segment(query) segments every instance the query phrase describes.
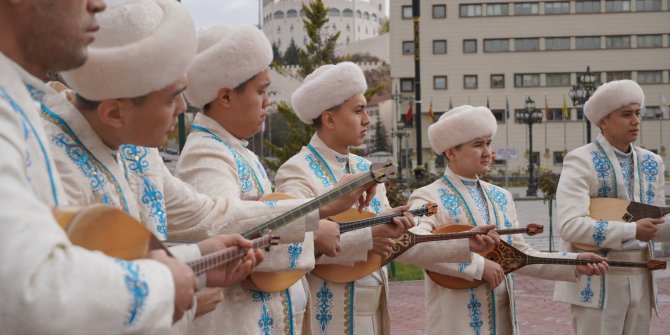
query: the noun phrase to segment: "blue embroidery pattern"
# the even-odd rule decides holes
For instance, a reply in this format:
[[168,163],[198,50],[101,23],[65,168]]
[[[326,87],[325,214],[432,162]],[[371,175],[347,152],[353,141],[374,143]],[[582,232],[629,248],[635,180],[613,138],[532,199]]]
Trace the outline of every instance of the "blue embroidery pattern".
[[490,218],[488,206],[487,202],[484,197],[483,192],[480,188],[477,181],[470,181],[461,179],[461,181],[466,188],[477,208],[480,214],[484,221],[487,226],[490,222]]
[[332,303],[333,293],[328,286],[328,282],[323,281],[322,285],[316,295],[318,301],[316,301],[318,310],[317,311],[315,317],[319,322],[321,334],[324,334],[328,326],[328,324],[332,319]]
[[439,190],[440,198],[442,202],[443,207],[447,210],[448,215],[452,217],[452,218],[456,218],[456,223],[460,223],[460,220],[458,218],[462,213],[461,209],[461,205],[457,197],[446,189],[440,188]]
[[140,271],[139,266],[119,259],[115,259],[115,262],[120,265],[125,270],[124,280],[131,297],[131,301],[129,311],[125,323],[127,327],[133,326],[138,319],[142,311],[145,302],[149,294],[149,288],[146,282],[140,278]]
[[463,273],[465,269],[469,264],[470,263],[459,263],[457,269],[459,273]]
[[302,243],[297,242],[289,244],[288,248],[289,260],[290,261],[289,268],[291,269],[295,269],[297,264],[298,259],[301,254],[303,250],[303,248]]
[[481,318],[481,302],[477,298],[475,294],[477,288],[470,288],[470,299],[467,305],[468,311],[468,315],[470,318],[470,326],[474,331],[476,335],[479,335],[483,324],[483,320]]
[[597,176],[600,185],[598,189],[598,197],[609,197],[612,190],[608,183],[608,179],[611,173],[610,169],[611,165],[608,159],[605,155],[598,151],[592,151],[592,160]]
[[381,204],[379,200],[375,197],[371,200],[370,206],[373,212],[378,215],[381,214]]
[[320,179],[324,187],[329,187],[335,184],[328,178],[319,164],[316,157],[312,154],[307,154],[305,159],[308,163],[309,168],[310,168],[316,177]]
[[622,173],[623,177],[623,181],[626,191],[629,200],[634,200],[633,195],[634,186],[633,188],[634,177],[633,160],[632,152],[627,155],[619,152],[615,150],[615,156],[617,157]]
[[588,275],[587,279],[587,283],[583,290],[580,293],[581,297],[580,301],[586,303],[591,303],[593,298],[594,294],[591,287],[591,283],[592,277]]
[[261,201],[261,202],[270,207],[275,207],[277,205],[278,201],[276,200],[263,200],[265,201]]
[[608,225],[608,221],[604,220],[596,220],[594,224],[595,228],[592,237],[594,240],[594,244],[599,247],[606,238],[606,229]]
[[142,193],[141,200],[143,204],[149,208],[149,215],[155,226],[157,231],[163,238],[167,238],[167,227],[166,210],[163,195],[159,188],[152,182],[146,174],[149,169],[149,163],[146,158],[149,152],[147,148],[133,145],[123,145],[120,151],[121,157],[127,162],[127,166],[131,173],[141,178],[142,182]]
[[362,172],[369,171],[369,170],[371,163],[365,159],[361,157],[356,157],[356,167],[357,171]]
[[644,154],[641,164],[642,166],[641,170],[644,176],[644,180],[648,183],[648,187],[645,193],[646,197],[646,204],[652,204],[655,197],[655,194],[652,189],[652,183],[656,182],[658,173],[659,173],[658,164],[654,159],[652,155],[648,154]]
[[259,330],[262,335],[269,335],[273,334],[272,329],[274,322],[273,318],[270,315],[268,311],[267,305],[263,304],[262,307],[261,316],[258,322]]
[[[506,213],[507,213],[506,209],[508,204],[508,200],[504,192],[503,192],[497,187],[494,186],[490,188],[490,194],[491,198],[501,211],[503,215],[504,222],[504,226],[507,230],[512,228],[512,223],[508,218]],[[507,234],[507,239],[508,243],[512,243],[512,238],[511,234]]]

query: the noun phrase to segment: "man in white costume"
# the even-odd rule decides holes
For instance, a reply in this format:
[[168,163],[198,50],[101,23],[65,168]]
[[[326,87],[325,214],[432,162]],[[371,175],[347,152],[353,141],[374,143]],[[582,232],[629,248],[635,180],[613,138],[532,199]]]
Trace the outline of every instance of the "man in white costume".
[[[589,216],[590,198],[616,198],[665,207],[664,166],[662,158],[651,152],[634,145],[640,130],[640,111],[644,104],[644,93],[638,84],[630,80],[610,81],[600,86],[584,106],[585,115],[591,123],[602,129],[596,141],[573,150],[565,158],[557,191],[557,206],[562,240],[562,250],[573,251],[578,249],[571,243],[580,243],[601,247],[609,260],[643,262],[653,257],[653,241],[670,241],[670,225],[663,219],[642,219],[636,222],[597,220]],[[626,268],[612,268],[605,277],[582,277],[578,283],[556,283],[554,300],[571,303],[574,330],[578,334],[648,334],[652,308],[658,310],[658,297],[653,274],[644,269]]]
[[[370,120],[365,110],[367,104],[364,94],[368,86],[363,73],[357,65],[345,61],[336,65],[323,65],[306,77],[303,83],[292,95],[292,105],[300,120],[308,124],[314,124],[317,131],[307,146],[281,166],[276,177],[277,191],[300,197],[318,196],[330,190],[337,181],[348,174],[370,170],[370,161],[349,152],[349,147],[362,144]],[[387,302],[387,271],[383,268],[355,282],[340,284],[325,281],[313,275],[308,275],[311,304],[313,334],[391,334]],[[414,224],[409,216],[399,218],[395,224],[385,224],[346,233],[341,236],[342,252],[335,257],[322,257],[318,263],[352,265],[357,261],[365,261],[369,250],[387,257],[397,237]],[[469,262],[469,241],[453,241],[454,247],[433,256],[423,258],[429,263],[449,260]],[[369,209],[376,214],[391,211],[384,186],[380,184]],[[493,239],[486,237],[475,241],[487,241],[482,243],[493,243]],[[406,254],[411,255],[415,250],[410,249]],[[407,210],[403,207],[395,210]]]
[[[448,164],[442,177],[431,184],[414,191],[408,200],[414,208],[428,201],[436,202],[439,206],[437,214],[422,220],[417,228],[427,233],[445,225],[460,224],[473,226],[494,224],[497,229],[519,228],[514,202],[510,192],[479,179],[478,175],[485,173],[491,165],[491,140],[497,129],[496,119],[488,108],[464,105],[450,110],[428,128],[428,137],[434,151],[445,156]],[[437,284],[427,275],[425,280],[426,302],[426,334],[518,334],[514,295],[514,275],[505,276],[501,265],[473,253],[473,260],[470,264],[455,263],[439,267],[434,265],[425,269],[469,280],[484,280],[486,284],[470,289],[448,289]],[[544,279],[574,281],[578,278],[574,266],[556,265],[531,265],[520,269],[516,273]],[[580,255],[573,253],[546,253],[533,250],[520,235],[507,235],[500,238],[527,254],[543,257],[605,259],[594,254]],[[600,273],[606,270],[606,264],[576,266],[578,272],[587,274]]]
[[3,224],[0,236],[0,295],[0,322],[3,332],[17,334],[157,334],[169,332],[171,325],[192,303],[193,293],[197,283],[192,271],[184,264],[160,251],[150,253],[149,259],[127,262],[74,246],[52,216],[50,207],[67,205],[67,196],[63,190],[39,116],[39,107],[46,88],[43,81],[48,71],[68,70],[84,63],[88,55],[86,47],[93,39],[98,27],[95,14],[105,9],[105,2],[92,0],[43,2],[27,1],[0,1],[0,134],[0,152],[3,158],[0,162],[0,196],[3,200],[0,206],[0,220]]
[[[177,164],[175,175],[204,194],[235,199],[257,199],[272,192],[272,183],[257,156],[247,148],[247,139],[261,131],[267,114],[265,110],[270,104],[267,90],[270,84],[269,67],[273,57],[271,44],[262,31],[253,26],[228,27],[220,23],[200,32],[198,39],[198,52],[188,74],[190,84],[186,91],[186,97],[190,104],[202,110],[196,116],[185,146]],[[195,325],[197,334],[215,334],[234,326],[244,333],[301,334],[307,297],[306,280],[296,282],[290,289],[277,293],[269,293],[246,289],[239,285],[225,290],[224,299],[215,312],[198,320]],[[293,270],[308,271],[313,268],[315,247],[316,251],[334,255],[338,243],[339,229],[337,224],[322,221],[314,236],[320,236],[320,241],[315,242],[310,231],[302,243],[281,244],[270,249],[266,261],[256,270],[266,272]],[[271,206],[275,202],[265,202]]]
[[[64,79],[75,91],[62,94],[52,91],[47,92],[42,112],[58,169],[61,174],[66,193],[78,203],[103,203],[121,208],[145,223],[158,238],[188,239],[198,241],[223,232],[230,232],[230,224],[252,228],[294,207],[304,201],[281,202],[274,208],[261,203],[205,196],[171,175],[164,165],[156,147],[163,144],[174,127],[176,117],[185,111],[186,105],[182,94],[187,84],[185,73],[191,63],[196,50],[195,27],[187,12],[178,3],[168,0],[143,1],[129,0],[115,3],[101,18],[100,37],[90,48],[92,57],[80,68],[62,73]],[[274,235],[292,242],[302,240],[309,221],[317,222],[317,213],[310,213],[307,217],[275,231]],[[338,211],[336,203],[320,209],[325,215]],[[358,194],[351,194],[342,206],[351,205]]]

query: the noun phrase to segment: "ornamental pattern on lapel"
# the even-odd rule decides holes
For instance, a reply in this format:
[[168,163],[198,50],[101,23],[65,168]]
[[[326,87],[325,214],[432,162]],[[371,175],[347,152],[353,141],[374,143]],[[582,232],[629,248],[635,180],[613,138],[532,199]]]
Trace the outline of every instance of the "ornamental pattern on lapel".
[[480,334],[483,323],[481,316],[481,303],[476,296],[476,288],[470,288],[470,298],[467,304],[468,314],[470,321],[469,325],[473,330],[476,335]]
[[128,314],[125,321],[125,327],[131,327],[136,323],[140,316],[149,293],[149,287],[145,280],[140,279],[140,268],[136,265],[119,259],[115,259],[115,262],[121,266],[125,273],[123,277],[131,299]]
[[644,199],[647,204],[653,204],[655,196],[652,188],[654,183],[657,181],[657,177],[659,173],[659,163],[654,159],[653,155],[644,152],[639,159],[641,167],[640,170],[644,177],[644,179],[647,183],[647,187]]
[[[507,211],[508,199],[505,193],[497,186],[492,185],[487,188],[482,187],[485,191],[488,190],[490,195],[491,200],[493,200],[493,205],[498,207],[503,216],[504,224],[505,229],[512,229],[512,223],[509,219],[507,215]],[[507,233],[507,242],[512,244],[512,235]]]
[[484,196],[483,191],[479,187],[478,181],[473,181],[465,180],[461,179],[461,181],[466,188],[477,208],[481,217],[487,226],[490,222],[490,217],[489,213],[488,204]]
[[623,180],[628,200],[634,200],[633,194],[634,188],[634,180],[633,157],[632,152],[628,155],[618,152],[620,151],[615,150],[615,155],[619,163],[622,172]]
[[603,197],[618,198],[616,172],[615,174],[614,168],[604,149],[600,143],[596,141],[597,150],[591,152],[594,169],[599,185],[597,192],[597,197]]
[[166,210],[163,193],[150,179],[147,174],[150,169],[147,157],[149,151],[146,147],[142,147],[133,145],[122,145],[119,153],[126,164],[125,165],[131,175],[138,177],[141,181],[142,192],[140,199],[142,203],[149,211],[149,217],[156,228],[157,232],[161,235],[163,239],[167,238],[167,225]]
[[325,334],[327,328],[329,323],[333,319],[332,312],[332,306],[333,293],[329,286],[327,281],[322,281],[321,287],[316,294],[317,311],[315,317],[317,321],[318,319],[321,334]]
[[455,223],[460,223],[459,215],[462,215],[461,204],[457,197],[448,190],[444,188],[441,188],[437,191],[439,192],[442,205],[447,211],[447,215],[455,219]]
[[320,165],[319,160],[312,154],[306,154],[305,158],[311,171],[312,171],[317,178],[321,180],[322,186],[327,187],[333,186],[335,183],[334,181],[330,180]]

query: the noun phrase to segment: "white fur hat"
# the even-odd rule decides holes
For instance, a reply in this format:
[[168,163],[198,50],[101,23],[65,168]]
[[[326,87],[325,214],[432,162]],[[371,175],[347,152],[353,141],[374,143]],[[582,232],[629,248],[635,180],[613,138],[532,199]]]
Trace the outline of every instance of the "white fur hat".
[[301,121],[307,124],[312,124],[314,119],[318,117],[325,111],[342,103],[357,94],[364,93],[367,89],[367,83],[363,72],[358,65],[351,62],[342,62],[335,65],[330,64],[319,67],[305,78],[301,86],[292,94],[291,99],[292,107]]
[[428,127],[428,133],[429,141],[434,151],[440,155],[449,149],[477,138],[485,136],[495,136],[497,129],[497,122],[493,114],[487,107],[481,106],[474,107],[469,105],[462,105],[454,108],[443,114],[438,121]]
[[644,105],[644,93],[639,85],[635,82],[631,80],[616,80],[604,84],[597,88],[595,92],[584,105],[584,112],[592,124],[597,125],[599,121],[614,111],[624,106],[634,103],[639,104],[641,109]]
[[196,107],[201,108],[216,98],[218,91],[222,88],[234,88],[248,80],[264,70],[269,66],[273,58],[273,50],[270,42],[263,32],[254,26],[248,25],[231,28],[224,25],[217,25],[200,32],[198,39],[198,52],[188,73],[190,84],[186,91],[186,95],[190,104]]
[[171,0],[123,0],[110,4],[106,10],[98,15],[100,30],[96,35],[96,39],[89,47],[89,58],[82,67],[62,74],[67,84],[86,99],[97,101],[109,99],[138,97],[169,86],[188,70],[196,51],[196,37],[195,26],[188,12],[178,2]]

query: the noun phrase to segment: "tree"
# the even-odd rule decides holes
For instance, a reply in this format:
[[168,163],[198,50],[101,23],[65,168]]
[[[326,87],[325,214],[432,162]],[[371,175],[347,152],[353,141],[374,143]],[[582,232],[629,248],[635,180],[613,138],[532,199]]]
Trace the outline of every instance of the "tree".
[[273,64],[280,65],[281,65],[284,63],[282,54],[277,44],[273,42],[272,44],[273,56]]
[[384,125],[381,121],[381,117],[377,117],[377,120],[375,124],[375,133],[373,147],[374,152],[385,151],[389,152],[389,147],[387,141],[387,137],[386,130]]
[[298,65],[299,63],[299,58],[300,50],[293,39],[291,39],[290,43],[285,52],[284,51],[283,61],[285,65]]
[[299,62],[301,69],[299,73],[303,78],[314,71],[318,67],[325,64],[336,64],[346,59],[344,58],[335,56],[335,49],[336,43],[341,33],[339,32],[329,35],[323,30],[323,26],[329,21],[328,16],[328,10],[321,0],[310,0],[308,4],[302,3],[302,8],[305,13],[305,18],[302,19],[309,39],[309,43],[305,46],[306,50],[300,52],[299,58]]

